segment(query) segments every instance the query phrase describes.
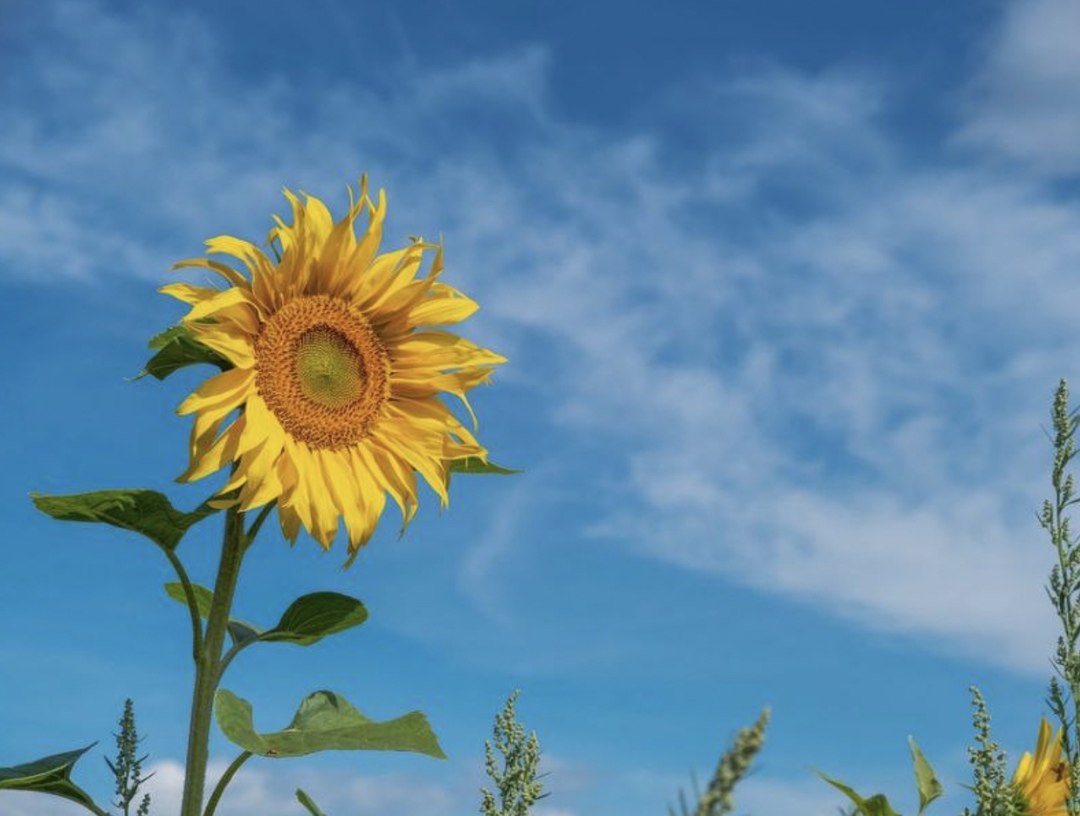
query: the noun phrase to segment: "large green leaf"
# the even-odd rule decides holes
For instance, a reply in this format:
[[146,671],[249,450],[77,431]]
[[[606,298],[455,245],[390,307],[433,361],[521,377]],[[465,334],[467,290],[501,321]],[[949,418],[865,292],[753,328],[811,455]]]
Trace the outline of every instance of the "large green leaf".
[[180,511],[173,507],[165,495],[155,491],[143,489],[118,489],[59,496],[31,493],[31,499],[38,509],[56,519],[104,523],[143,534],[165,550],[174,550],[190,526],[219,511],[204,503],[190,513]]
[[95,742],[85,748],[44,757],[35,761],[12,767],[0,767],[0,789],[19,790],[51,794],[74,801],[97,812],[102,812],[88,794],[70,780],[70,775],[75,763],[82,755],[96,744]]
[[858,812],[866,816],[901,816],[893,810],[886,797],[882,794],[877,794],[869,799],[864,799],[856,793],[850,787],[815,770],[817,775],[847,795],[858,807]]
[[243,749],[260,756],[294,757],[326,750],[387,750],[416,752],[442,759],[446,758],[423,713],[416,710],[394,720],[379,722],[368,719],[343,697],[331,691],[321,690],[309,695],[301,704],[289,726],[279,732],[260,734],[254,730],[251,704],[223,688],[215,694],[215,717],[224,735]]
[[909,742],[913,757],[917,787],[920,801],[919,816],[921,815],[930,802],[944,794],[944,788],[938,780],[932,767],[925,758],[912,738],[909,734]]
[[145,367],[133,380],[137,380],[149,374],[162,380],[178,369],[194,364],[205,363],[216,365],[223,371],[233,367],[231,362],[213,350],[197,342],[183,323],[174,326],[160,333],[150,340],[149,347],[159,350],[147,363]]
[[[227,630],[234,644],[242,644],[258,639],[263,631],[255,626],[236,619],[230,618],[227,624]],[[198,615],[205,619],[209,618],[213,595],[212,591],[201,585],[192,582],[192,590],[195,597]],[[187,606],[187,600],[181,582],[167,582],[164,586],[165,590],[170,597]]]
[[459,459],[451,459],[449,465],[450,472],[473,473],[488,473],[506,475],[514,474],[523,472],[522,470],[505,468],[490,462],[485,463],[478,457],[467,457]]
[[361,624],[369,617],[366,609],[360,601],[347,595],[334,592],[317,592],[302,596],[292,603],[282,616],[277,625],[259,636],[260,640],[271,642],[275,641],[288,642],[306,646],[316,642],[326,636]]

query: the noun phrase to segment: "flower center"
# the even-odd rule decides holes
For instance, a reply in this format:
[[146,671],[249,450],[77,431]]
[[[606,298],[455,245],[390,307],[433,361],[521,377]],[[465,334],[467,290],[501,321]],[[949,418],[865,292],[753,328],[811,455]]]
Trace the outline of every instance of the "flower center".
[[298,340],[296,355],[296,373],[302,393],[309,399],[330,408],[337,409],[347,406],[362,394],[364,383],[363,362],[355,348],[346,338],[324,325],[320,325],[308,330]]
[[296,298],[287,303],[267,321],[255,343],[256,388],[286,432],[314,448],[338,449],[355,444],[368,435],[390,393],[390,361],[383,344],[366,319],[339,300],[323,295]]

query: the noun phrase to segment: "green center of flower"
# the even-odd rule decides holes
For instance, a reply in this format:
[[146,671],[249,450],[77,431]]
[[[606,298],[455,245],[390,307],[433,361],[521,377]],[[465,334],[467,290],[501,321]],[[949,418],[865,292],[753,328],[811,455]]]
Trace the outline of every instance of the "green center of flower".
[[361,357],[347,339],[326,326],[319,326],[309,330],[299,338],[296,354],[296,372],[301,391],[308,399],[333,409],[340,409],[350,404],[362,395],[365,379]]
[[390,360],[382,340],[364,316],[339,299],[322,294],[291,299],[266,321],[255,343],[256,389],[287,433],[314,448],[335,450],[356,444],[369,435],[390,396]]

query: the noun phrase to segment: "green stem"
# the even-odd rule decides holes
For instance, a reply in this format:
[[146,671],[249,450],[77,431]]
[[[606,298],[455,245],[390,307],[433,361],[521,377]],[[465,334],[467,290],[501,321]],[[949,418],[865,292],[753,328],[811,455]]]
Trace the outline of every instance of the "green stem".
[[217,682],[219,683],[227,667],[236,654],[246,646],[255,641],[247,641],[249,642],[234,645],[224,656],[218,667]]
[[197,662],[203,646],[203,633],[197,603],[191,583],[179,559],[172,550],[164,549],[165,554],[172,564],[180,580],[186,599],[192,625],[192,638],[193,660]]
[[193,695],[181,812],[181,816],[201,816],[208,758],[208,745],[214,698],[219,674],[218,672],[230,609],[245,548],[249,542],[244,534],[243,515],[235,506],[227,509],[223,546],[202,650],[198,653],[195,663],[195,685]]
[[253,754],[246,750],[237,756],[224,773],[212,792],[208,802],[204,816],[213,816],[219,801],[228,783],[239,769]]

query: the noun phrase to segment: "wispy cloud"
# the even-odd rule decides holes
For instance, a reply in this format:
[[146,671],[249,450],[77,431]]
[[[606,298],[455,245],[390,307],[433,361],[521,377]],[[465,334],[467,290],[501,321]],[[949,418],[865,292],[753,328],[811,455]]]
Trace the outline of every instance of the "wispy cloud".
[[[1016,117],[1018,99],[1055,100],[1068,108],[1061,78],[1080,71],[1071,52],[1048,46],[1039,71],[1022,67],[1035,31],[1072,25],[1064,3],[1010,5],[1002,32],[986,53],[983,90],[973,90],[971,119],[960,128],[950,163],[912,166],[900,156],[880,113],[888,107],[887,81],[848,69],[810,77],[778,66],[707,81],[707,105],[682,106],[679,127],[699,136],[691,168],[671,166],[671,132],[658,123],[634,133],[608,133],[558,118],[546,100],[548,59],[542,47],[493,54],[436,72],[404,73],[394,95],[333,81],[315,97],[281,77],[244,85],[220,65],[211,35],[191,17],[113,17],[94,3],[56,3],[46,22],[56,47],[26,60],[24,89],[13,97],[13,126],[0,133],[0,158],[11,171],[0,194],[0,265],[6,274],[100,278],[133,273],[159,279],[168,262],[196,251],[196,241],[222,230],[260,237],[282,182],[328,195],[367,168],[432,236],[443,231],[458,283],[485,303],[480,339],[516,359],[505,378],[536,393],[547,421],[564,435],[566,449],[601,444],[620,480],[594,483],[598,510],[586,533],[619,537],[642,554],[811,603],[873,630],[903,633],[1042,678],[1053,622],[1040,588],[1049,560],[1031,555],[1047,449],[1038,430],[1058,375],[1073,373],[1080,348],[1071,336],[1080,246],[1080,214],[1039,182],[984,163],[965,144],[994,144],[1052,171],[1075,169],[1066,114],[1041,129],[1007,124],[1050,115],[1050,102]],[[516,523],[503,513],[461,564],[464,592],[506,555],[501,548]],[[466,127],[478,99],[501,132]],[[513,598],[482,600],[494,617],[512,621]],[[435,808],[438,793],[419,791],[416,807]],[[550,465],[554,482],[569,457]]]

